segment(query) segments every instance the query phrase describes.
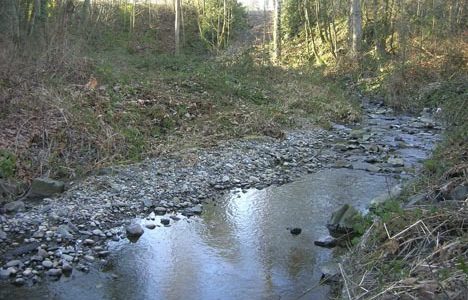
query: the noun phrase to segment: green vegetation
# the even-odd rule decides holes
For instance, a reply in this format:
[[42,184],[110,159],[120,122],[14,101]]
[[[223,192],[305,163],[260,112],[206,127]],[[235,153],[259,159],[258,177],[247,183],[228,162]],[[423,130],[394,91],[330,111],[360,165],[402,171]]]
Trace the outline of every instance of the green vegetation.
[[16,168],[16,159],[14,155],[7,150],[0,149],[0,178],[9,178],[13,176],[14,176]]

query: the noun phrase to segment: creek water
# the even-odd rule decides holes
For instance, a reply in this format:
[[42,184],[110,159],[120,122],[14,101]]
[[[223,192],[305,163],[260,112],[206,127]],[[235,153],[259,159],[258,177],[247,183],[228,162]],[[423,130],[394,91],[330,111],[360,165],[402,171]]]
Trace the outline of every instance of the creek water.
[[[280,186],[272,186],[265,189],[233,190],[216,201],[206,204],[202,216],[189,218],[173,215],[169,226],[161,226],[151,230],[147,229],[138,241],[133,243],[125,239],[118,242],[110,242],[110,255],[105,262],[94,264],[89,273],[74,271],[70,277],[63,277],[58,281],[47,281],[30,287],[17,288],[6,282],[0,283],[0,299],[233,299],[326,299],[329,295],[329,286],[317,284],[321,275],[320,266],[333,258],[332,250],[316,247],[313,241],[328,235],[325,225],[333,210],[346,202],[364,211],[371,199],[388,192],[398,181],[391,175],[368,172],[361,166],[366,154],[348,155],[355,169],[330,168],[305,176],[301,180]],[[396,124],[393,119],[370,116],[367,126],[380,137],[380,143],[394,146],[398,134],[411,146],[402,148],[395,153],[409,165],[416,168],[429,153],[436,138],[434,134],[419,129],[417,134],[390,129],[390,124]],[[137,221],[144,225],[148,223],[160,224],[160,219],[172,217],[151,215]],[[287,228],[299,227],[303,232],[293,236]],[[399,122],[412,121],[401,118]]]
[[[125,240],[111,244],[111,255],[106,263],[86,274],[75,272],[71,277],[27,288],[10,288],[8,298],[15,299],[323,299],[327,297],[328,286],[316,286],[321,276],[319,266],[331,258],[331,250],[314,246],[313,241],[327,235],[325,224],[332,211],[341,204],[350,203],[363,209],[371,199],[388,190],[396,181],[382,175],[372,175],[365,171],[346,169],[328,169],[306,176],[300,181],[277,187],[272,187],[261,190],[252,189],[245,192],[234,190],[221,201],[206,206],[202,217],[182,218],[177,221],[172,220],[169,227],[157,227],[153,230],[148,230],[135,244]],[[294,236],[289,232],[288,227],[299,227],[303,229],[300,235]],[[154,220],[141,219],[141,223],[159,223],[160,216],[152,216]]]

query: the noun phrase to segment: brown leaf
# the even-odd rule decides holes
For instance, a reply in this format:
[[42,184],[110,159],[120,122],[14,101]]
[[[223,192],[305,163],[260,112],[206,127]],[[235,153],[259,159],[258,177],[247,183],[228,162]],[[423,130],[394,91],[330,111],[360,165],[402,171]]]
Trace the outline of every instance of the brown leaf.
[[96,88],[98,84],[97,79],[95,77],[91,76],[90,80],[88,82],[84,87],[87,89],[92,90],[96,89]]

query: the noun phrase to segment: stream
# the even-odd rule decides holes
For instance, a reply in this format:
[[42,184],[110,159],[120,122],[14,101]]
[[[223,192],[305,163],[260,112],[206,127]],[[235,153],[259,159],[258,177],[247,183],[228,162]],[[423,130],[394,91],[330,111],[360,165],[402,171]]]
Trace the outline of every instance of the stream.
[[[405,141],[406,147],[399,147],[391,154],[403,159],[405,165],[390,172],[383,172],[370,168],[369,153],[365,153],[358,147],[349,147],[342,152],[347,162],[328,166],[314,173],[302,176],[299,180],[282,185],[274,185],[266,188],[232,189],[215,201],[207,201],[200,216],[187,217],[175,212],[160,216],[151,212],[134,220],[142,225],[153,224],[158,225],[152,230],[145,228],[145,232],[137,242],[131,242],[127,239],[108,242],[109,256],[93,264],[87,272],[73,271],[70,277],[62,276],[58,281],[50,280],[28,287],[17,287],[5,282],[0,282],[0,299],[239,299],[326,299],[329,295],[329,286],[317,284],[321,275],[320,266],[333,259],[333,250],[315,246],[314,241],[327,236],[328,232],[325,226],[332,212],[342,204],[348,203],[364,211],[372,199],[389,193],[392,187],[411,177],[408,171],[419,168],[422,160],[428,155],[439,135],[422,126],[406,127],[400,124],[416,121],[413,117],[394,117],[372,110],[362,126],[369,129],[359,137],[360,144],[366,144],[366,133],[377,138],[380,145],[395,145],[396,141]],[[303,233],[293,236],[287,228],[300,227]],[[346,132],[352,130],[338,124],[334,130]],[[162,226],[160,222],[162,218],[171,220],[168,225]],[[391,166],[384,161],[378,167],[383,169]]]

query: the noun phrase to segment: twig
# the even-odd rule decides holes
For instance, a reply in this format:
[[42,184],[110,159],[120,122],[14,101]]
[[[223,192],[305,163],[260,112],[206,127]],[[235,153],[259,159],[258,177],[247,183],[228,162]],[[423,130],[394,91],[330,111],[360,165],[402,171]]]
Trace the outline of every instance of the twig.
[[345,274],[343,269],[341,263],[338,263],[338,265],[340,269],[341,274],[343,278],[344,283],[347,293],[349,300],[353,300],[352,299],[348,286]]

